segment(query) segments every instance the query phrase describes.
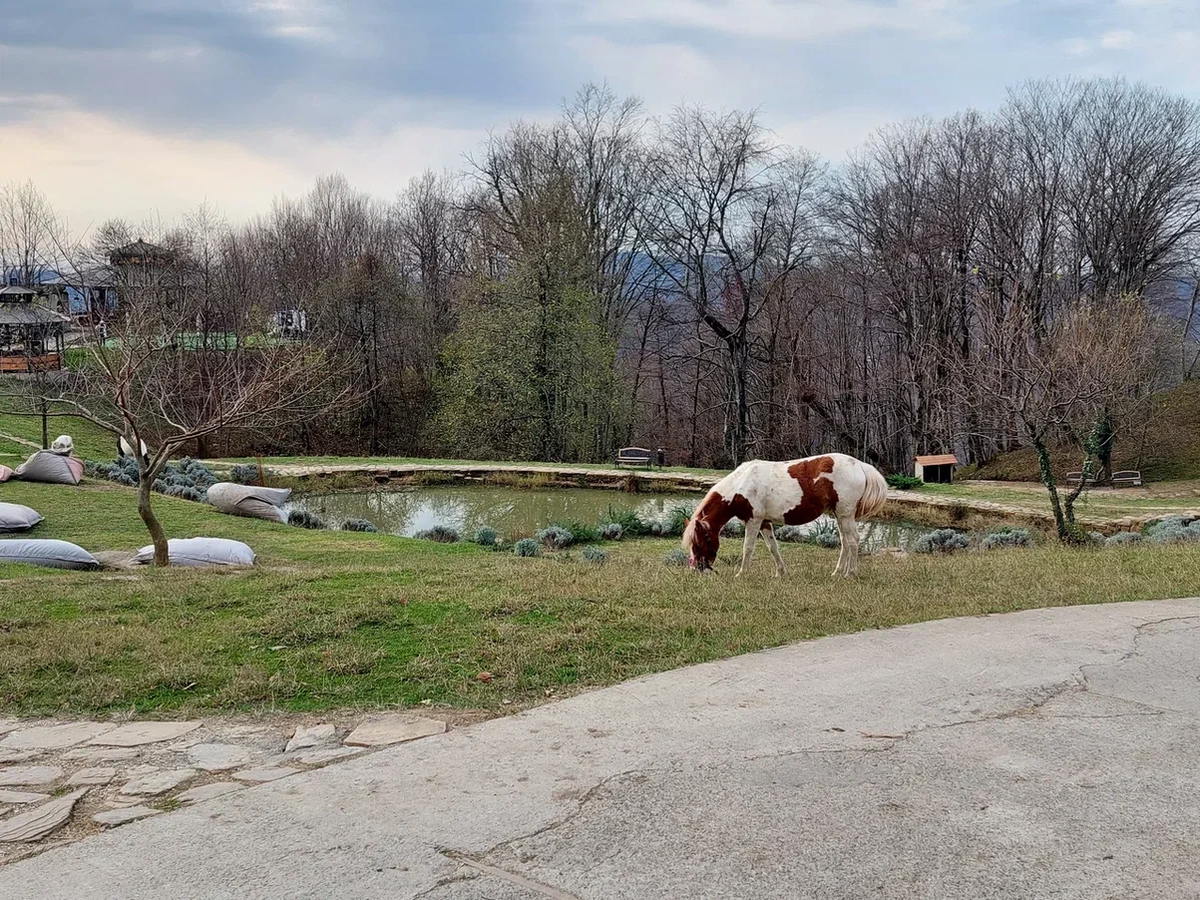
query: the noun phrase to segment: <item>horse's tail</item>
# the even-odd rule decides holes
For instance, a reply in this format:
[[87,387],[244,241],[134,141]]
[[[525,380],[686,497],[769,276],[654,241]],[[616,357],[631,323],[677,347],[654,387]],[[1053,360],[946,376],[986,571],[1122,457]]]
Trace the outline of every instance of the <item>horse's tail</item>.
[[860,463],[864,471],[865,481],[863,492],[856,505],[855,514],[855,519],[864,519],[869,518],[881,512],[887,500],[888,488],[887,482],[879,471],[872,465],[865,463]]

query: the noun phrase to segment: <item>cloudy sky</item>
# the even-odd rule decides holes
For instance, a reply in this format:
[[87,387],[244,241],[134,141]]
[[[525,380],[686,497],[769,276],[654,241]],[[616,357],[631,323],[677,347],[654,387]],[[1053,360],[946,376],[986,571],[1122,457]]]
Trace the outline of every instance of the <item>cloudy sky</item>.
[[320,174],[341,170],[357,185],[388,197],[424,168],[456,168],[487,132],[518,118],[546,118],[584,82],[606,80],[621,94],[639,94],[654,113],[684,102],[757,107],[780,138],[837,159],[888,120],[998,106],[1010,84],[1043,76],[1122,74],[1200,98],[1200,32],[1192,0],[339,0],[0,0],[0,182],[33,179],[79,232],[113,214],[139,221],[153,214],[169,220],[205,201],[236,221],[268,208],[275,195],[300,193]]

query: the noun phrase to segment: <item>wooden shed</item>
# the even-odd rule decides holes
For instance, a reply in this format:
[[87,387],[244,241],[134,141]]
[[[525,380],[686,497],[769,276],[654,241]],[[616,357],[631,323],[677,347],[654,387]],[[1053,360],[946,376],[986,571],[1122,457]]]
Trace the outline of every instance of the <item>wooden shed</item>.
[[914,474],[926,483],[952,483],[953,479],[954,469],[958,464],[956,456],[952,454],[940,454],[938,455],[925,455],[915,457]]

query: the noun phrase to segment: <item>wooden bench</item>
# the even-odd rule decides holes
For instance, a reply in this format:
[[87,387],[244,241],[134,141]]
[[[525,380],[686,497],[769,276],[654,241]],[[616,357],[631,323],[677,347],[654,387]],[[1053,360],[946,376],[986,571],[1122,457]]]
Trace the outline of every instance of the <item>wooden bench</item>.
[[[1083,481],[1084,477],[1082,472],[1068,472],[1066,476],[1066,483],[1072,485],[1076,485]],[[1088,476],[1086,480],[1086,485],[1094,485],[1097,479],[1093,476]]]
[[654,455],[650,449],[635,447],[628,447],[619,449],[616,458],[616,465],[619,467],[623,465],[638,466],[652,468]]
[[1134,470],[1124,470],[1114,472],[1112,476],[1112,486],[1117,487],[1142,486],[1143,482],[1140,471]]

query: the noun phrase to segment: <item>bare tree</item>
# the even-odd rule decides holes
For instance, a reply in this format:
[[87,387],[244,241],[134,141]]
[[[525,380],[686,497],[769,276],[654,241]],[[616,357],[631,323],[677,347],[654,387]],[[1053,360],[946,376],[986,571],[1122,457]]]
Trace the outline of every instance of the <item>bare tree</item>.
[[[6,390],[0,395],[14,412],[30,414],[42,408],[88,420],[134,447],[150,447],[148,455],[136,454],[139,472],[137,509],[153,540],[156,566],[169,565],[167,537],[151,503],[154,481],[172,456],[205,437],[233,428],[275,429],[331,410],[349,397],[335,376],[340,363],[311,346],[269,340],[263,320],[231,308],[222,312],[222,339],[209,341],[196,325],[214,299],[202,280],[197,280],[196,260],[158,244],[151,253],[141,250],[136,260],[111,266],[121,303],[105,335],[93,327],[88,346],[89,363],[76,370],[45,375],[17,390]],[[81,260],[72,268],[79,273],[87,267],[78,248],[63,248],[63,258]]]
[[62,223],[45,197],[31,181],[22,184],[12,183],[0,190],[0,273],[26,287],[37,287],[44,271],[53,268],[56,261],[56,246],[62,239]]
[[[1060,541],[1073,542],[1083,539],[1075,520],[1074,504],[1094,474],[1105,441],[1113,437],[1110,428],[1133,425],[1138,410],[1146,404],[1152,392],[1158,367],[1156,323],[1141,298],[1131,297],[1105,304],[1093,300],[1064,311],[1047,325],[1040,340],[1033,334],[1032,311],[1020,305],[993,319],[987,337],[995,353],[987,368],[971,363],[970,378],[977,379],[1011,410],[1023,429],[1023,436],[1037,453],[1040,478],[1047,489]],[[1083,457],[1081,481],[1065,495],[1059,492],[1053,455],[1065,444],[1077,448]]]

